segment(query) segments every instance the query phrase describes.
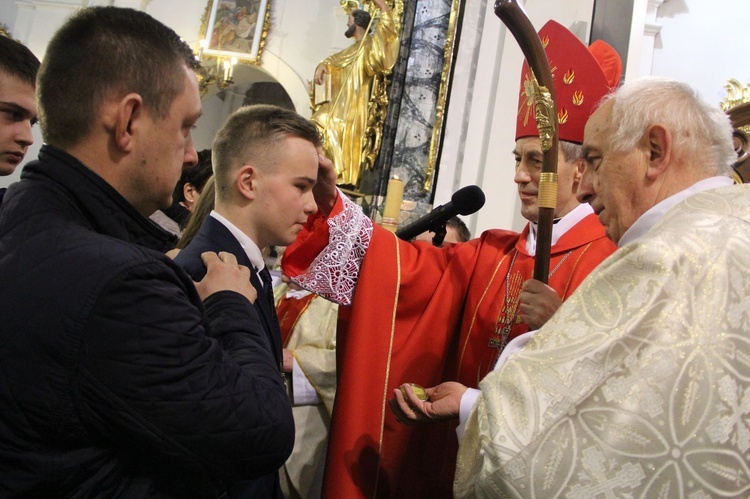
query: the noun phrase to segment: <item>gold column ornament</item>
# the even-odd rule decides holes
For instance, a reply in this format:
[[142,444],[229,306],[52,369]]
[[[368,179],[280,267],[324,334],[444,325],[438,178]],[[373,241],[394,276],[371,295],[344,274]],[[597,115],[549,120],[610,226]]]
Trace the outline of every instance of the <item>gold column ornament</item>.
[[737,79],[730,79],[725,86],[727,96],[720,106],[728,115],[733,127],[733,144],[737,157],[732,169],[732,177],[736,184],[750,182],[750,84],[743,86]]
[[447,101],[447,97],[450,81],[450,71],[453,65],[454,54],[457,28],[457,22],[462,2],[461,0],[453,0],[451,8],[447,32],[445,40],[443,64],[441,74],[436,109],[435,120],[433,124],[432,133],[425,174],[425,182],[423,187],[426,192],[432,192],[438,153],[440,145]]

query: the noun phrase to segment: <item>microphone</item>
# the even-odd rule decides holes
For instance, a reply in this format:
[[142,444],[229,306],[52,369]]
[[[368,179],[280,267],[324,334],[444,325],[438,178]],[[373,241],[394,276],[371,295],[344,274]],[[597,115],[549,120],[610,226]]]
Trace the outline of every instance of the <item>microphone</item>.
[[439,206],[420,218],[404,227],[396,231],[396,236],[403,240],[411,240],[420,234],[426,231],[436,232],[445,225],[448,219],[456,215],[468,215],[476,212],[485,204],[485,196],[481,188],[475,185],[470,185],[460,189],[453,194],[450,202]]

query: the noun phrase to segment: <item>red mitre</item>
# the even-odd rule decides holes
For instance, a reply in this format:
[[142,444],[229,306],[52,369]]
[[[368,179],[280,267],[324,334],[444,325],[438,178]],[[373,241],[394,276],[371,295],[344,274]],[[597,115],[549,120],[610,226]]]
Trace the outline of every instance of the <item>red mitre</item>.
[[[558,116],[560,140],[581,144],[584,136],[584,127],[596,104],[607,94],[618,87],[622,69],[622,64],[619,56],[613,48],[601,40],[595,41],[590,47],[586,47],[573,33],[557,22],[550,20],[538,32],[549,61],[553,79]],[[531,78],[528,62],[524,61],[522,72],[519,106],[517,117],[516,140],[523,137],[539,135],[534,114],[534,98],[532,93]]]

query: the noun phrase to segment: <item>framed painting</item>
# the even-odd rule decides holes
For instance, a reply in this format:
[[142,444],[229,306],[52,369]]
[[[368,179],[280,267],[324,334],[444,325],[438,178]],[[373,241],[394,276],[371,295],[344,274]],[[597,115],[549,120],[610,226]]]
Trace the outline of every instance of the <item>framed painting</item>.
[[270,6],[271,0],[209,0],[203,18],[200,35],[201,41],[201,57],[234,58],[242,62],[254,64],[259,64],[261,55],[270,25]]

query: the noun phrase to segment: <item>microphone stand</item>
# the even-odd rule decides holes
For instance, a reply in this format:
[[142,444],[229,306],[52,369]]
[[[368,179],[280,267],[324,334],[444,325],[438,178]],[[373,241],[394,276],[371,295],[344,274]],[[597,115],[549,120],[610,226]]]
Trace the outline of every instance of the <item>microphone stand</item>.
[[432,244],[437,247],[439,247],[442,245],[447,232],[446,227],[446,221],[438,227],[433,231],[434,235],[432,239]]

